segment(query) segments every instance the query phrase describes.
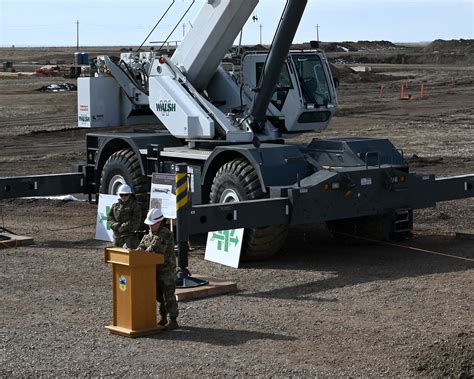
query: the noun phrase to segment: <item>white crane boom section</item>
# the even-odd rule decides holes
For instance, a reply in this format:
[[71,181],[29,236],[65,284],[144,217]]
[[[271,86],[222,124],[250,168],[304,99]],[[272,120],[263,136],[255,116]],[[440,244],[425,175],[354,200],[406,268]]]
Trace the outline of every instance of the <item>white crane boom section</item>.
[[230,48],[257,5],[259,0],[207,0],[196,17],[184,39],[171,58],[172,62],[180,68],[185,74],[187,79],[196,89],[205,89],[216,71],[223,58]]

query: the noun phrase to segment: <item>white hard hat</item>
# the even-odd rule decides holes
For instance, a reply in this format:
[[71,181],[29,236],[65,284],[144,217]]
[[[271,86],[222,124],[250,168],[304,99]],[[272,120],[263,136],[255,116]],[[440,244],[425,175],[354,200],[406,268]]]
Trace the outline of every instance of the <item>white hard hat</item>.
[[143,222],[148,225],[153,225],[160,222],[164,219],[164,217],[160,209],[156,208],[153,208],[148,211],[145,221]]
[[118,189],[117,193],[118,195],[125,194],[134,194],[129,185],[123,184]]

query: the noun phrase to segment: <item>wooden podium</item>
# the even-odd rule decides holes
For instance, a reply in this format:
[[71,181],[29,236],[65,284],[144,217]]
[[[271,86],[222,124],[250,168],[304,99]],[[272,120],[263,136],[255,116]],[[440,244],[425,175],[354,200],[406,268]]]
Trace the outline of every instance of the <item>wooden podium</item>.
[[113,325],[105,326],[112,333],[130,337],[134,337],[157,333],[165,328],[157,324],[156,293],[156,265],[165,263],[163,254],[158,254],[141,251],[130,251],[125,249],[113,247],[107,247],[104,252],[105,262],[113,264]]

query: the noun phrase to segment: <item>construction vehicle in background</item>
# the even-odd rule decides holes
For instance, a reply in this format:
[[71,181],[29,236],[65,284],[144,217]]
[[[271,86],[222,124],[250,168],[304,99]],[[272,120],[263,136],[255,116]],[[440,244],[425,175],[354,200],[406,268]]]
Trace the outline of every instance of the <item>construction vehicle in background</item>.
[[59,76],[62,74],[61,69],[59,65],[46,65],[35,69],[35,75],[38,76],[46,76],[50,77]]
[[9,61],[2,63],[2,71],[5,72],[9,72],[13,73],[17,71],[15,69],[13,63],[14,62]]
[[[247,259],[262,259],[274,255],[284,243],[289,225],[327,223],[333,231],[361,235],[378,239],[401,239],[409,236],[413,222],[413,209],[437,206],[436,202],[473,197],[474,174],[437,179],[433,175],[411,173],[402,153],[388,139],[356,138],[313,139],[305,144],[292,143],[288,137],[306,132],[325,131],[337,107],[337,95],[327,58],[321,50],[289,51],[307,3],[305,0],[288,0],[269,51],[243,54],[238,70],[225,70],[220,63],[256,7],[258,0],[206,0],[190,30],[172,56],[161,55],[159,50],[122,53],[120,57],[98,56],[95,76],[78,78],[78,126],[86,128],[140,125],[134,132],[105,133],[98,130],[87,135],[87,162],[74,173],[40,177],[0,179],[3,189],[0,198],[59,193],[115,194],[122,184],[128,183],[145,209],[149,205],[150,180],[153,173],[175,173],[177,165],[187,164],[193,210],[189,218],[199,225],[199,231],[214,230],[220,226],[212,218],[213,203],[244,204],[239,209],[249,221],[245,225],[234,211],[227,219],[245,228],[242,256]],[[257,205],[266,207],[263,213]]]

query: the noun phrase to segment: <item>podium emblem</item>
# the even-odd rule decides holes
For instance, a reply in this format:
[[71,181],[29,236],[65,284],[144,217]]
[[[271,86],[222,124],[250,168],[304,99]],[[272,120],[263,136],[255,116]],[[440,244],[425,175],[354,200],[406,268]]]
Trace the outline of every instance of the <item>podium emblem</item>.
[[124,277],[123,275],[119,277],[119,287],[121,291],[126,291],[127,289],[127,281],[125,277],[125,275]]

